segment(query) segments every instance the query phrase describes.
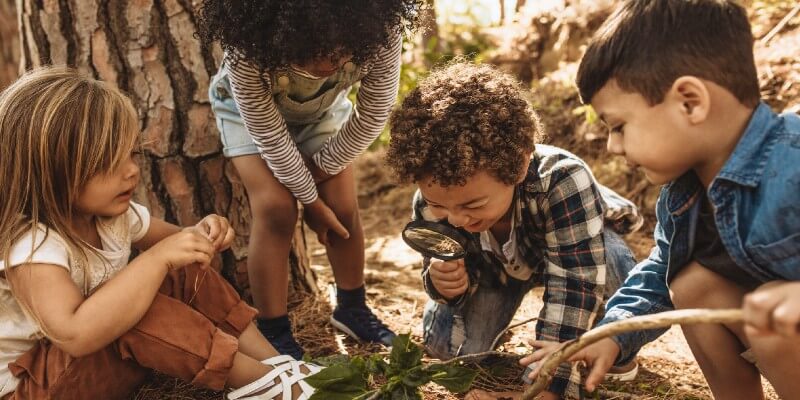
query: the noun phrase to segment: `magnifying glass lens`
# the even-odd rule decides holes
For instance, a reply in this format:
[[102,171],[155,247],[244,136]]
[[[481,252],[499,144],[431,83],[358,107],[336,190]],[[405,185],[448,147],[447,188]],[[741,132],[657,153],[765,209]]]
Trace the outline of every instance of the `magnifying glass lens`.
[[447,235],[422,227],[415,227],[411,228],[407,228],[404,233],[404,238],[409,242],[413,243],[415,248],[422,250],[422,252],[430,256],[442,259],[453,259],[463,257],[465,250],[463,246],[457,241]]

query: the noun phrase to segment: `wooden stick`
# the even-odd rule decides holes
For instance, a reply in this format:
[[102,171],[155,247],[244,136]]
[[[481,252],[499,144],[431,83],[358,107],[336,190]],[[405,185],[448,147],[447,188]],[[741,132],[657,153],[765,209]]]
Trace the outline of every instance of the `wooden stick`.
[[734,323],[743,321],[741,309],[722,309],[718,310],[702,309],[687,309],[634,317],[607,324],[591,330],[574,340],[567,342],[559,349],[546,358],[542,367],[535,381],[523,394],[523,400],[532,400],[548,386],[558,366],[580,350],[602,339],[624,333],[634,331],[667,327],[676,324],[686,325],[690,324],[711,323],[719,324],[724,323]]
[[766,35],[759,41],[761,45],[765,45],[778,33],[782,30],[785,26],[800,10],[800,3],[794,7],[794,8],[790,10],[784,18]]

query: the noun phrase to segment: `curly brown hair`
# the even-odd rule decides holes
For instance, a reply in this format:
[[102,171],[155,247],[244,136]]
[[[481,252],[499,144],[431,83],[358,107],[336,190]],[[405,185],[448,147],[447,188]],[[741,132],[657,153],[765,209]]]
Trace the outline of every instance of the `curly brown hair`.
[[369,60],[382,48],[389,48],[404,29],[413,29],[416,25],[420,9],[424,5],[420,0],[201,0],[197,13],[198,36],[206,45],[218,40],[227,56],[227,61],[233,64],[244,59],[266,70],[298,64],[326,57],[336,58],[344,54],[352,54],[352,61],[358,64]]
[[400,108],[393,113],[390,120],[391,132],[386,161],[401,182],[414,182],[429,178],[442,187],[466,185],[466,180],[481,170],[506,184],[516,184],[527,157],[532,153],[541,130],[538,119],[525,96],[525,92],[515,79],[491,66],[458,62],[434,71],[406,96]]

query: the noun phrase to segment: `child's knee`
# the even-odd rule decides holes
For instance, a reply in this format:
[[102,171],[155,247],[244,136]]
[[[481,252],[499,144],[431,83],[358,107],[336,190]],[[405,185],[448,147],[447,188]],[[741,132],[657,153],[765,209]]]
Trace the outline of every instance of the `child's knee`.
[[250,195],[250,206],[254,224],[262,224],[270,231],[277,234],[292,235],[297,221],[297,206],[293,199],[290,201],[280,200],[264,195],[257,195]]
[[787,338],[776,334],[770,335],[749,335],[748,339],[753,357],[759,366],[767,366],[772,365],[779,366],[800,364],[800,341]]
[[704,267],[696,261],[692,261],[684,267],[672,281],[669,286],[671,299],[674,305],[678,308],[688,308],[703,307],[708,296],[715,292],[708,290],[717,282],[724,279],[712,271]]
[[358,222],[360,217],[357,209],[357,205],[353,203],[353,205],[342,210],[336,210],[335,213],[340,222],[349,230],[356,226]]

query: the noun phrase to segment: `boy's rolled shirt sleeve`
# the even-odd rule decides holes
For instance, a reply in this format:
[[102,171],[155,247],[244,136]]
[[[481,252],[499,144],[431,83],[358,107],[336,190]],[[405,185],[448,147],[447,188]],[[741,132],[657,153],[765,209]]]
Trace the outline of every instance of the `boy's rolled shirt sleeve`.
[[[664,224],[668,223],[669,216],[665,200],[665,191],[663,191],[657,203],[656,210],[657,223],[654,232],[655,245],[647,259],[639,263],[631,272],[621,288],[617,290],[607,303],[605,316],[598,324],[598,326],[636,316],[646,315],[674,309],[667,285],[667,270],[669,250],[669,236]],[[645,330],[626,333],[612,338],[620,346],[620,353],[615,364],[624,364],[632,360],[638,352],[645,344],[655,340],[668,330],[662,329]]]
[[[588,330],[594,321],[602,301],[606,272],[606,262],[603,232],[604,226],[604,211],[599,191],[589,171],[579,163],[565,168],[562,173],[553,176],[546,197],[539,197],[535,206],[539,207],[545,217],[544,287],[543,305],[536,328],[536,337],[540,340],[564,342],[575,339]],[[561,396],[571,398],[580,396],[580,376],[576,369],[564,364],[558,370],[548,390]]]

